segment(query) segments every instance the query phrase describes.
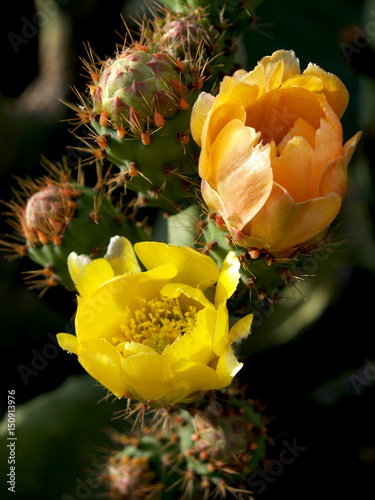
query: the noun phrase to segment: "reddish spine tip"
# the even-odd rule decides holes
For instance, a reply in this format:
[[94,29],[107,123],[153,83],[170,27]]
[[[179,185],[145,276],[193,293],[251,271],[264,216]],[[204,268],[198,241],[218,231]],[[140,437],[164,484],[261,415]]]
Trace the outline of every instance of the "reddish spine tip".
[[140,137],[141,141],[145,146],[149,145],[151,140],[150,135],[149,133],[145,132],[143,132]]
[[165,120],[163,116],[156,110],[155,109],[154,116],[154,122],[155,124],[158,128],[162,128],[165,124]]
[[107,126],[108,126],[108,118],[107,113],[103,110],[102,109],[99,120],[100,125],[104,127]]
[[180,60],[180,57],[178,57],[176,63],[178,67],[181,71],[185,71],[187,66],[186,65],[183,61]]
[[189,105],[183,96],[180,100],[180,106],[179,104],[180,109],[185,111],[189,109]]
[[253,249],[254,250],[250,250],[249,253],[250,257],[255,260],[256,259],[259,257],[260,253],[260,251],[259,250]]

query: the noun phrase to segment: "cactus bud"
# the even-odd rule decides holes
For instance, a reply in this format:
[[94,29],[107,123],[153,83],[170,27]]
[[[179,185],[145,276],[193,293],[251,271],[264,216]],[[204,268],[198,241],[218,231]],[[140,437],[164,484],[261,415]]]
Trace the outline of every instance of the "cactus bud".
[[[159,410],[151,417],[143,415],[142,420],[144,424],[142,429],[133,428],[132,435],[113,434],[114,441],[121,446],[120,451],[114,451],[109,458],[103,476],[111,493],[117,493],[118,498],[138,498],[131,496],[127,497],[129,484],[134,482],[140,498],[148,498],[146,494],[153,490],[156,498],[170,499],[183,497],[195,499],[208,498],[242,498],[242,493],[248,494],[246,480],[250,473],[256,470],[266,457],[267,451],[266,419],[253,402],[239,395],[238,390],[228,389],[221,393],[217,401],[212,394],[206,394],[202,399],[185,409],[167,409]],[[133,417],[138,407],[129,412]],[[152,427],[148,426],[149,421],[153,423]]]
[[[140,239],[145,239],[145,233],[134,222],[126,221],[125,215],[116,207],[105,193],[103,188],[85,186],[80,175],[77,181],[72,179],[64,157],[63,162],[54,165],[46,159],[43,165],[49,171],[49,175],[35,180],[18,180],[22,190],[16,193],[16,199],[6,204],[10,209],[10,217],[9,222],[16,232],[17,243],[6,241],[2,242],[4,249],[12,249],[20,256],[27,256],[34,262],[42,266],[42,270],[28,272],[28,282],[32,288],[40,288],[43,294],[49,287],[60,284],[67,288],[73,288],[73,283],[68,273],[67,258],[72,251],[97,257],[104,255],[109,239],[116,234],[123,234],[134,242]],[[23,245],[18,244],[21,238]]]
[[[90,86],[90,101],[85,102],[85,121],[81,119],[81,123],[87,123],[87,119],[97,134],[93,139],[101,149],[101,153],[124,173],[128,174],[127,188],[148,197],[148,205],[160,207],[171,212],[177,210],[179,204],[186,201],[186,182],[192,187],[196,180],[197,174],[195,158],[199,150],[190,137],[190,115],[192,107],[199,93],[194,86],[192,73],[184,73],[182,63],[167,52],[153,51],[150,47],[135,43],[118,52],[114,58],[103,62],[98,70],[90,69],[89,74],[95,75]],[[173,165],[173,175],[166,177],[164,170],[165,165]],[[131,168],[133,164],[138,164],[137,175],[133,175]],[[78,119],[82,114],[81,106],[78,108]]]

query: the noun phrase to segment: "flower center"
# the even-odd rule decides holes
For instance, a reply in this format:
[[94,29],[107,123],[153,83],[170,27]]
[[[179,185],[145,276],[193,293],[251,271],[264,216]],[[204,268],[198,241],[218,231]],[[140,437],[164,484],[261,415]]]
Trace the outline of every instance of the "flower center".
[[125,338],[115,339],[121,342],[126,341],[134,341],[148,346],[152,348],[157,352],[161,354],[167,345],[171,344],[178,338],[192,329],[196,321],[197,311],[195,306],[191,305],[183,310],[178,299],[172,299],[161,296],[150,300],[140,299],[140,309],[132,310],[127,306],[124,321],[121,325],[121,330]]

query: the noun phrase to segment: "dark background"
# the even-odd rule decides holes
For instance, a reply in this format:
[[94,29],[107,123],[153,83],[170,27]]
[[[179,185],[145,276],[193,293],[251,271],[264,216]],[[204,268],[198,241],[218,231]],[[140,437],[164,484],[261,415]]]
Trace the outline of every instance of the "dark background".
[[[249,383],[249,394],[266,406],[265,412],[273,420],[269,432],[275,439],[275,446],[271,451],[271,458],[277,459],[283,448],[283,439],[306,448],[256,499],[298,499],[311,498],[374,499],[372,483],[375,472],[375,437],[374,428],[375,365],[366,362],[375,359],[373,312],[375,276],[374,213],[374,182],[375,55],[371,47],[375,39],[375,2],[373,16],[371,2],[331,1],[301,2],[266,0],[257,8],[258,20],[253,31],[244,36],[248,58],[247,69],[251,69],[259,59],[280,48],[294,49],[303,69],[311,61],[340,77],[350,91],[350,104],[342,120],[345,141],[360,129],[364,132],[360,145],[350,166],[350,183],[341,218],[342,244],[328,264],[329,272],[318,273],[317,279],[324,284],[328,278],[329,302],[301,329],[291,325],[290,342],[258,349],[248,360],[239,378]],[[76,144],[64,119],[71,115],[69,109],[50,94],[74,102],[71,85],[83,89],[85,84],[80,58],[87,56],[82,42],[89,42],[95,52],[103,58],[112,54],[116,43],[121,43],[125,31],[120,11],[131,25],[130,13],[135,14],[136,3],[73,0],[58,3],[58,16],[66,23],[60,57],[66,60],[66,67],[57,84],[51,74],[59,70],[61,61],[42,71],[39,30],[35,29],[35,7],[31,1],[13,2],[2,17],[2,76],[0,80],[0,199],[9,201],[16,183],[13,176],[43,176],[40,164],[41,153],[53,162],[72,152],[67,147]],[[22,272],[35,268],[29,260],[8,261],[3,258],[0,262],[0,376],[2,415],[6,410],[6,394],[11,388],[16,391],[17,412],[23,415],[21,405],[30,403],[37,397],[59,388],[69,376],[84,374],[75,359],[54,347],[53,338],[56,333],[68,330],[75,306],[71,294],[62,289],[52,289],[40,300],[37,292],[25,288]],[[17,484],[22,484],[21,475],[39,453],[51,453],[41,459],[40,482],[48,475],[55,488],[56,497],[48,493],[45,498],[59,498],[68,488],[68,483],[80,474],[73,470],[75,446],[72,441],[70,458],[59,454],[53,447],[43,447],[39,440],[40,450],[33,449],[29,456],[19,455]],[[94,409],[88,405],[73,424],[76,428],[95,427]],[[50,422],[51,405],[46,405],[40,412],[41,441],[46,422]],[[277,324],[277,312],[262,325],[264,332]],[[44,498],[41,493],[17,493],[18,498]],[[2,237],[10,230],[3,215],[0,230]],[[18,38],[10,38],[9,33],[23,36],[23,42]],[[34,87],[42,75],[43,86]]]

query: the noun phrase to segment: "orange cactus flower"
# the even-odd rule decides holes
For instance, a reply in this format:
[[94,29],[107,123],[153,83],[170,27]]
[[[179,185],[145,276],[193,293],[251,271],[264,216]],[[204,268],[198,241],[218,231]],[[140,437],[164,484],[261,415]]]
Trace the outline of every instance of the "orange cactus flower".
[[320,241],[339,212],[348,184],[347,166],[360,138],[360,131],[343,145],[343,134],[340,119],[347,107],[349,96],[344,84],[334,75],[311,63],[301,74],[299,62],[293,51],[280,50],[261,60],[252,72],[238,71],[231,77],[224,77],[217,97],[202,92],[192,111],[191,126],[193,138],[201,147],[199,170],[203,198],[208,207],[222,218],[235,243],[247,248],[264,250],[278,256],[288,256],[303,246]]

